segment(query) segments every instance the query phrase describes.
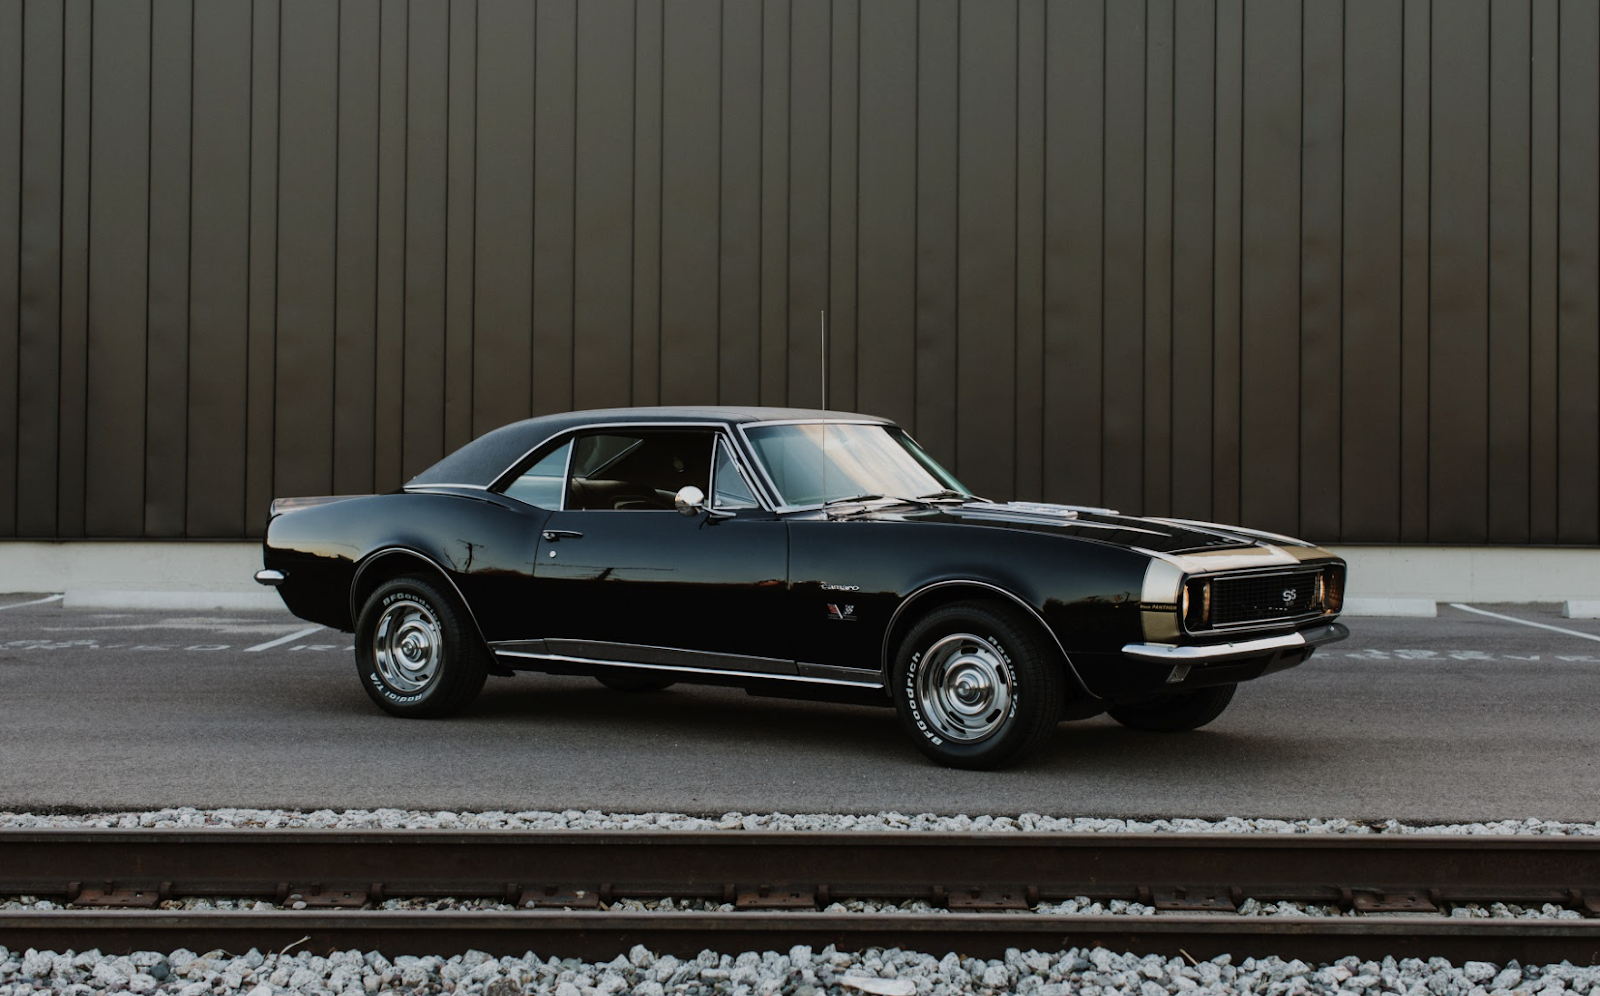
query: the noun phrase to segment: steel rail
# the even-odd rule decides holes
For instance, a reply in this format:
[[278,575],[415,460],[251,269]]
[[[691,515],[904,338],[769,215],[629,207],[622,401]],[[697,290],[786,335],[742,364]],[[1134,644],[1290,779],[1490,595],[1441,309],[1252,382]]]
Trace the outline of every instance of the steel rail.
[[[98,910],[0,912],[0,943],[10,947],[266,949],[310,936],[312,946],[445,954],[466,950],[610,957],[638,943],[662,952],[785,948],[796,943],[905,947],[994,955],[1009,947],[1055,948],[1090,945],[1206,957],[1223,952],[1319,958],[1383,954],[1600,963],[1600,920],[1454,918],[1424,911],[1462,902],[1555,903],[1591,916],[1600,911],[1600,839],[1571,837],[954,833],[206,830],[0,830],[0,895],[54,897]],[[174,896],[267,897],[309,907],[263,913],[128,910]],[[1141,901],[1162,910],[1156,917],[1028,914],[1028,905],[1080,896]],[[484,897],[522,907],[512,912],[328,910],[410,897]],[[614,898],[708,898],[747,907],[731,913],[625,912],[603,908]],[[1245,898],[1325,903],[1365,912],[1353,917],[1250,917],[1234,912]],[[843,898],[921,899],[950,910],[926,914],[837,914],[818,909]]]

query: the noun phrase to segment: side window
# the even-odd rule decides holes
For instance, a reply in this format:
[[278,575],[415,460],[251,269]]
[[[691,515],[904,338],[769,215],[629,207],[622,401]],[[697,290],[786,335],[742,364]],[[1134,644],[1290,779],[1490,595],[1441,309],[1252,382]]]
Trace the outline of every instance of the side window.
[[586,435],[576,440],[569,478],[566,483],[566,510],[639,511],[675,511],[674,498],[678,490],[689,485],[709,491],[715,434],[710,431],[640,430],[636,432],[619,431]]
[[720,509],[739,509],[760,507],[738,467],[725,441],[719,441],[713,475],[712,507]]
[[567,442],[536,462],[506,488],[504,493],[508,496],[527,503],[549,509],[560,509],[563,486],[571,443]]

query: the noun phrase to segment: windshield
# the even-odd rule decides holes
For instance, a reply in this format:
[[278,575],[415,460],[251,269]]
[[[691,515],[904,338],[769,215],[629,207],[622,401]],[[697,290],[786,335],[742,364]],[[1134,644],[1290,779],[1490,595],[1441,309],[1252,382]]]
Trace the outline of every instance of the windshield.
[[807,423],[752,426],[745,430],[757,456],[786,506],[798,507],[819,505],[843,499],[889,497],[899,498],[960,497],[971,493],[896,427],[875,424]]

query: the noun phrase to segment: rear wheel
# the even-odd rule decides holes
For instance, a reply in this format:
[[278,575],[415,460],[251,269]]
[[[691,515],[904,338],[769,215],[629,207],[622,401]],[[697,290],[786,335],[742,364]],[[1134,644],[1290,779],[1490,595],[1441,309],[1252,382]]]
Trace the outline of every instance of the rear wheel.
[[1060,719],[1063,707],[1063,662],[1031,621],[1004,604],[985,601],[954,603],[931,611],[915,624],[899,647],[893,671],[893,693],[900,719],[924,755],[949,766],[973,769],[996,769],[1019,761],[1046,744]]
[[381,585],[367,600],[357,624],[355,646],[356,663],[363,688],[378,706],[395,715],[409,717],[437,717],[459,712],[475,699],[488,675],[488,656],[459,601],[428,579],[404,576]]
[[602,674],[595,676],[600,683],[611,690],[628,693],[661,691],[675,683],[674,679],[642,671],[637,673],[622,672]]
[[1147,731],[1174,732],[1198,729],[1219,717],[1231,701],[1237,688],[1237,684],[1224,684],[1181,693],[1160,695],[1135,702],[1112,705],[1107,711],[1112,718],[1126,727]]

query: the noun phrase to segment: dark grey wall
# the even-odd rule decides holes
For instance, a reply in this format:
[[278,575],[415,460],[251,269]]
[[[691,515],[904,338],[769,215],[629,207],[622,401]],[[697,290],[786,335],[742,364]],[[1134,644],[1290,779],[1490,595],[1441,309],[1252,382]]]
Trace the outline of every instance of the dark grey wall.
[[830,312],[832,405],[895,416],[981,492],[1247,522],[1333,541],[1600,543],[1600,8],[1591,0],[870,0],[539,0],[260,0],[245,2],[0,0],[0,536],[234,537],[257,534],[272,495],[386,490],[471,436],[530,413],[631,403],[818,404],[818,312]]

